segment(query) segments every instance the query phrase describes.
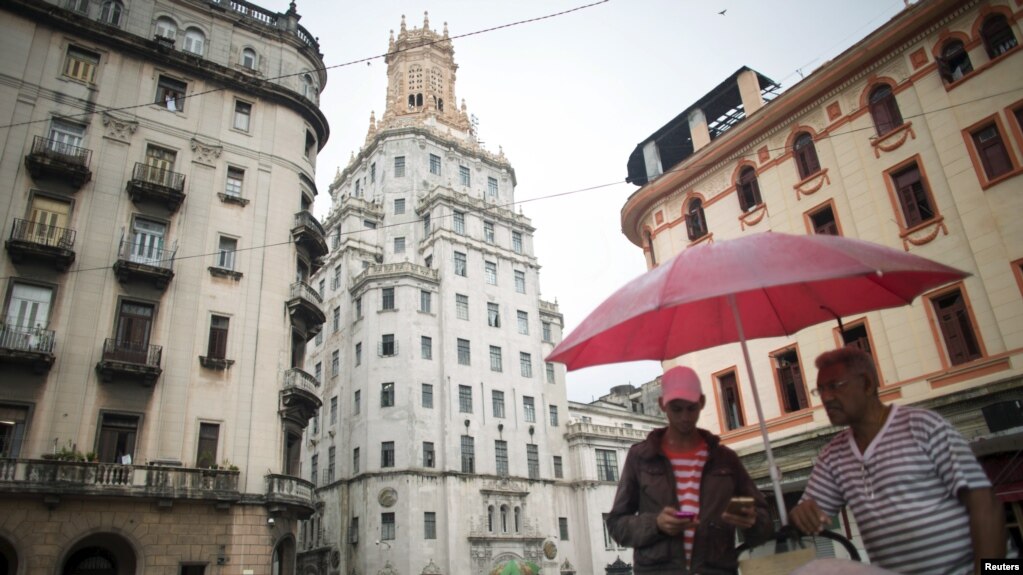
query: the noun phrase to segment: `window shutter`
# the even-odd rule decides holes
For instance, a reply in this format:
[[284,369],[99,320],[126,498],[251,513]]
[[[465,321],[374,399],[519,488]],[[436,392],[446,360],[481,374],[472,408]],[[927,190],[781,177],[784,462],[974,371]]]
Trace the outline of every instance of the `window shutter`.
[[898,188],[898,197],[904,213],[907,227],[911,227],[921,222],[923,219],[918,206],[914,186],[918,184],[916,182],[900,184],[900,180],[904,181],[909,178],[903,177],[897,177],[896,181]]
[[808,405],[806,391],[803,384],[799,366],[799,363],[792,363],[788,368],[791,373],[791,378],[799,403],[796,409],[805,409]]

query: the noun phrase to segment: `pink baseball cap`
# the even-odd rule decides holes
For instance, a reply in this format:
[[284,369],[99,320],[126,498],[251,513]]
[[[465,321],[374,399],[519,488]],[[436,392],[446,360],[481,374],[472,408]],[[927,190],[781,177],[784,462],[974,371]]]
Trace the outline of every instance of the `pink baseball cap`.
[[662,398],[664,405],[675,399],[679,399],[694,403],[698,402],[702,394],[701,385],[698,376],[691,368],[684,366],[677,366],[666,371],[662,377]]

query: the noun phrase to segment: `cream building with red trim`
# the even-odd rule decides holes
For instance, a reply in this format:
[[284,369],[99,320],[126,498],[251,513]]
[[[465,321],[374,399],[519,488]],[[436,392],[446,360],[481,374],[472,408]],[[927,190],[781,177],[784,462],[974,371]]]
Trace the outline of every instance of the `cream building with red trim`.
[[[910,306],[844,318],[844,335],[832,324],[811,327],[791,337],[753,341],[750,348],[767,422],[788,498],[799,496],[816,453],[835,431],[811,390],[816,377],[813,361],[818,354],[848,342],[868,349],[876,359],[883,382],[882,400],[934,408],[954,422],[974,444],[1010,513],[1007,517],[1019,542],[1021,478],[1007,463],[1019,446],[1004,451],[1021,423],[1020,409],[1023,386],[1023,198],[1023,62],[1022,1],[963,2],[942,0],[915,3],[779,96],[772,80],[744,67],[639,145],[629,159],[629,180],[640,186],[621,209],[623,233],[642,250],[650,268],[689,248],[754,232],[831,233],[867,240],[940,261],[971,273],[967,279],[925,294]],[[743,454],[752,473],[766,485],[767,473],[751,393],[737,344],[687,355],[677,361],[693,366],[704,378],[711,409],[705,410],[702,422]]]

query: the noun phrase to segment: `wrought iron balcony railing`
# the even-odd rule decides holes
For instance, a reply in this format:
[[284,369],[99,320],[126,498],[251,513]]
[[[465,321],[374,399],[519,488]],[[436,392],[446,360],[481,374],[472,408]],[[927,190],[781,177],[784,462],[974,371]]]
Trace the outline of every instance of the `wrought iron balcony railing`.
[[31,353],[52,354],[54,346],[55,334],[53,330],[45,329],[38,327],[28,327],[9,324],[0,324],[0,349]]
[[33,140],[32,149],[32,154],[46,157],[52,160],[58,161],[66,164],[79,166],[88,169],[91,159],[91,150],[72,145],[61,141],[47,138],[43,136],[35,136]]
[[162,357],[162,346],[138,342],[125,341],[112,338],[108,338],[104,342],[102,360],[132,364],[150,367],[159,368]]
[[76,230],[48,225],[33,221],[21,219],[15,219],[10,238],[11,240],[28,242],[34,244],[66,250],[72,250],[74,246]]

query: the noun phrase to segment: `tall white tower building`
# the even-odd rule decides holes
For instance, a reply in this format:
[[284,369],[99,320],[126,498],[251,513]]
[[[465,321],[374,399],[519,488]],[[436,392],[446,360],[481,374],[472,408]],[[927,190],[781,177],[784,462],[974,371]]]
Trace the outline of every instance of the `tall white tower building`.
[[310,344],[306,363],[319,381],[323,408],[319,419],[305,431],[309,455],[303,467],[318,485],[323,508],[306,524],[300,561],[348,573],[385,573],[388,563],[399,573],[481,573],[510,560],[533,562],[552,574],[576,560],[570,549],[573,522],[564,421],[568,414],[563,368],[542,361],[561,336],[562,320],[557,305],[540,299],[538,264],[532,253],[533,226],[514,207],[515,172],[503,154],[486,151],[477,140],[464,103],[456,104],[454,51],[446,31],[407,27],[403,19],[399,34],[389,40],[387,105],[380,121],[372,114],[366,141],[329,188],[334,202],[325,225],[332,248],[315,281],[323,294],[327,323],[320,338]]

